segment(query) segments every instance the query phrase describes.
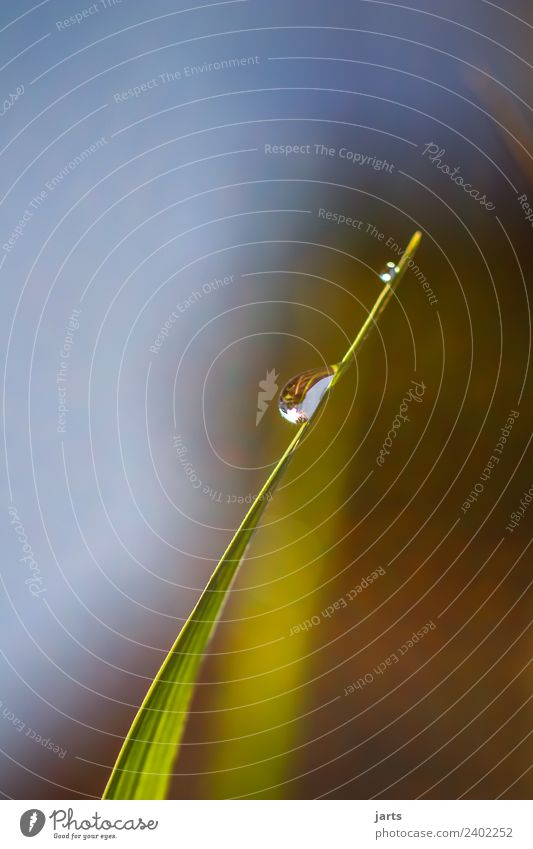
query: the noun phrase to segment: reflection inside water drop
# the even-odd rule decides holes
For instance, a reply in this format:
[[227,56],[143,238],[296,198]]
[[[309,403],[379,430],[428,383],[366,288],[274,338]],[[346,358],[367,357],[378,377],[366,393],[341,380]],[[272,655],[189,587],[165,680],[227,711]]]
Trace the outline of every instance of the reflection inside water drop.
[[[396,287],[405,271],[413,265],[412,258],[418,246],[422,235],[420,231],[415,231],[399,262],[389,261],[379,276],[381,280],[385,284],[356,337],[341,361],[335,365],[304,371],[289,380],[280,394],[278,405],[280,413],[285,419],[294,424],[303,424],[309,421],[319,407],[321,401],[336,375],[340,377],[342,373],[348,366],[393,295]],[[296,446],[299,435],[293,440]],[[293,450],[292,442],[289,450]]]
[[289,380],[281,392],[278,404],[280,413],[285,419],[294,424],[303,424],[309,420],[317,408],[319,403],[330,384],[338,368],[337,366],[326,366],[321,368],[304,371]]

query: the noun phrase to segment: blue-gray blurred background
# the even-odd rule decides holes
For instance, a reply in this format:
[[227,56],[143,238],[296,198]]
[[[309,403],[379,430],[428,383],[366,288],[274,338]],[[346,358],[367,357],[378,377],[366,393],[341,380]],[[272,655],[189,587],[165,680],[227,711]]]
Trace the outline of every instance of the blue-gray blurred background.
[[[259,384],[273,370],[277,388],[300,370],[340,360],[380,289],[378,274],[419,228],[424,238],[411,273],[300,451],[267,513],[239,575],[204,666],[172,786],[172,796],[198,798],[520,798],[530,795],[529,649],[532,488],[530,341],[532,161],[531,6],[526,0],[380,2],[376,0],[248,0],[191,4],[171,1],[21,2],[0,7],[1,97],[0,136],[3,552],[0,625],[0,790],[6,798],[85,798],[100,795],[136,708],[255,492],[293,435],[272,402],[256,424]],[[420,402],[412,401],[382,465],[375,462],[413,380],[425,387]],[[397,649],[430,622],[434,624],[400,656]]]

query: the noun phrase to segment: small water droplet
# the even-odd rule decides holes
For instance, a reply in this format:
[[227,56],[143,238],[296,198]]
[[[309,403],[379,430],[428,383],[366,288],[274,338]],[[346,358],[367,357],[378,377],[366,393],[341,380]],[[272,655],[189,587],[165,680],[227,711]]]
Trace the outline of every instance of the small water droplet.
[[285,419],[294,424],[302,424],[308,421],[313,415],[339,367],[335,365],[309,370],[302,372],[290,379],[280,393],[278,405],[280,413]]
[[386,265],[385,269],[381,272],[379,276],[382,281],[386,283],[392,283],[397,275],[400,269],[398,265],[391,261],[388,261]]

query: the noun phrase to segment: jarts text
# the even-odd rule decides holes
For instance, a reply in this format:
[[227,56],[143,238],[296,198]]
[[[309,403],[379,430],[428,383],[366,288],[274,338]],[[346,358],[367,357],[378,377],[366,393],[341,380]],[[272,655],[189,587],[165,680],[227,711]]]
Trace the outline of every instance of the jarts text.
[[390,813],[381,813],[377,810],[375,813],[375,818],[374,823],[381,822],[379,821],[395,820],[397,821],[402,819],[402,815],[394,812]]

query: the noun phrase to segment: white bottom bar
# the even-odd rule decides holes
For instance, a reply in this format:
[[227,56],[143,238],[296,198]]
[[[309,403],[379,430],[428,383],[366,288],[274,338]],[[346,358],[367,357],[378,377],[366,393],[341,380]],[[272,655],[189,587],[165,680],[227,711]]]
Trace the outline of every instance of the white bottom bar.
[[374,846],[421,847],[499,847],[503,849],[529,849],[533,846],[533,830],[530,824],[530,803],[526,801],[376,801],[357,800],[323,801],[158,801],[135,802],[107,801],[10,801],[3,801],[0,811],[2,845],[7,847],[28,846],[29,837],[36,837],[35,847],[85,845],[128,847],[134,846],[206,849],[222,847],[237,849],[321,849],[334,846],[358,849]]

